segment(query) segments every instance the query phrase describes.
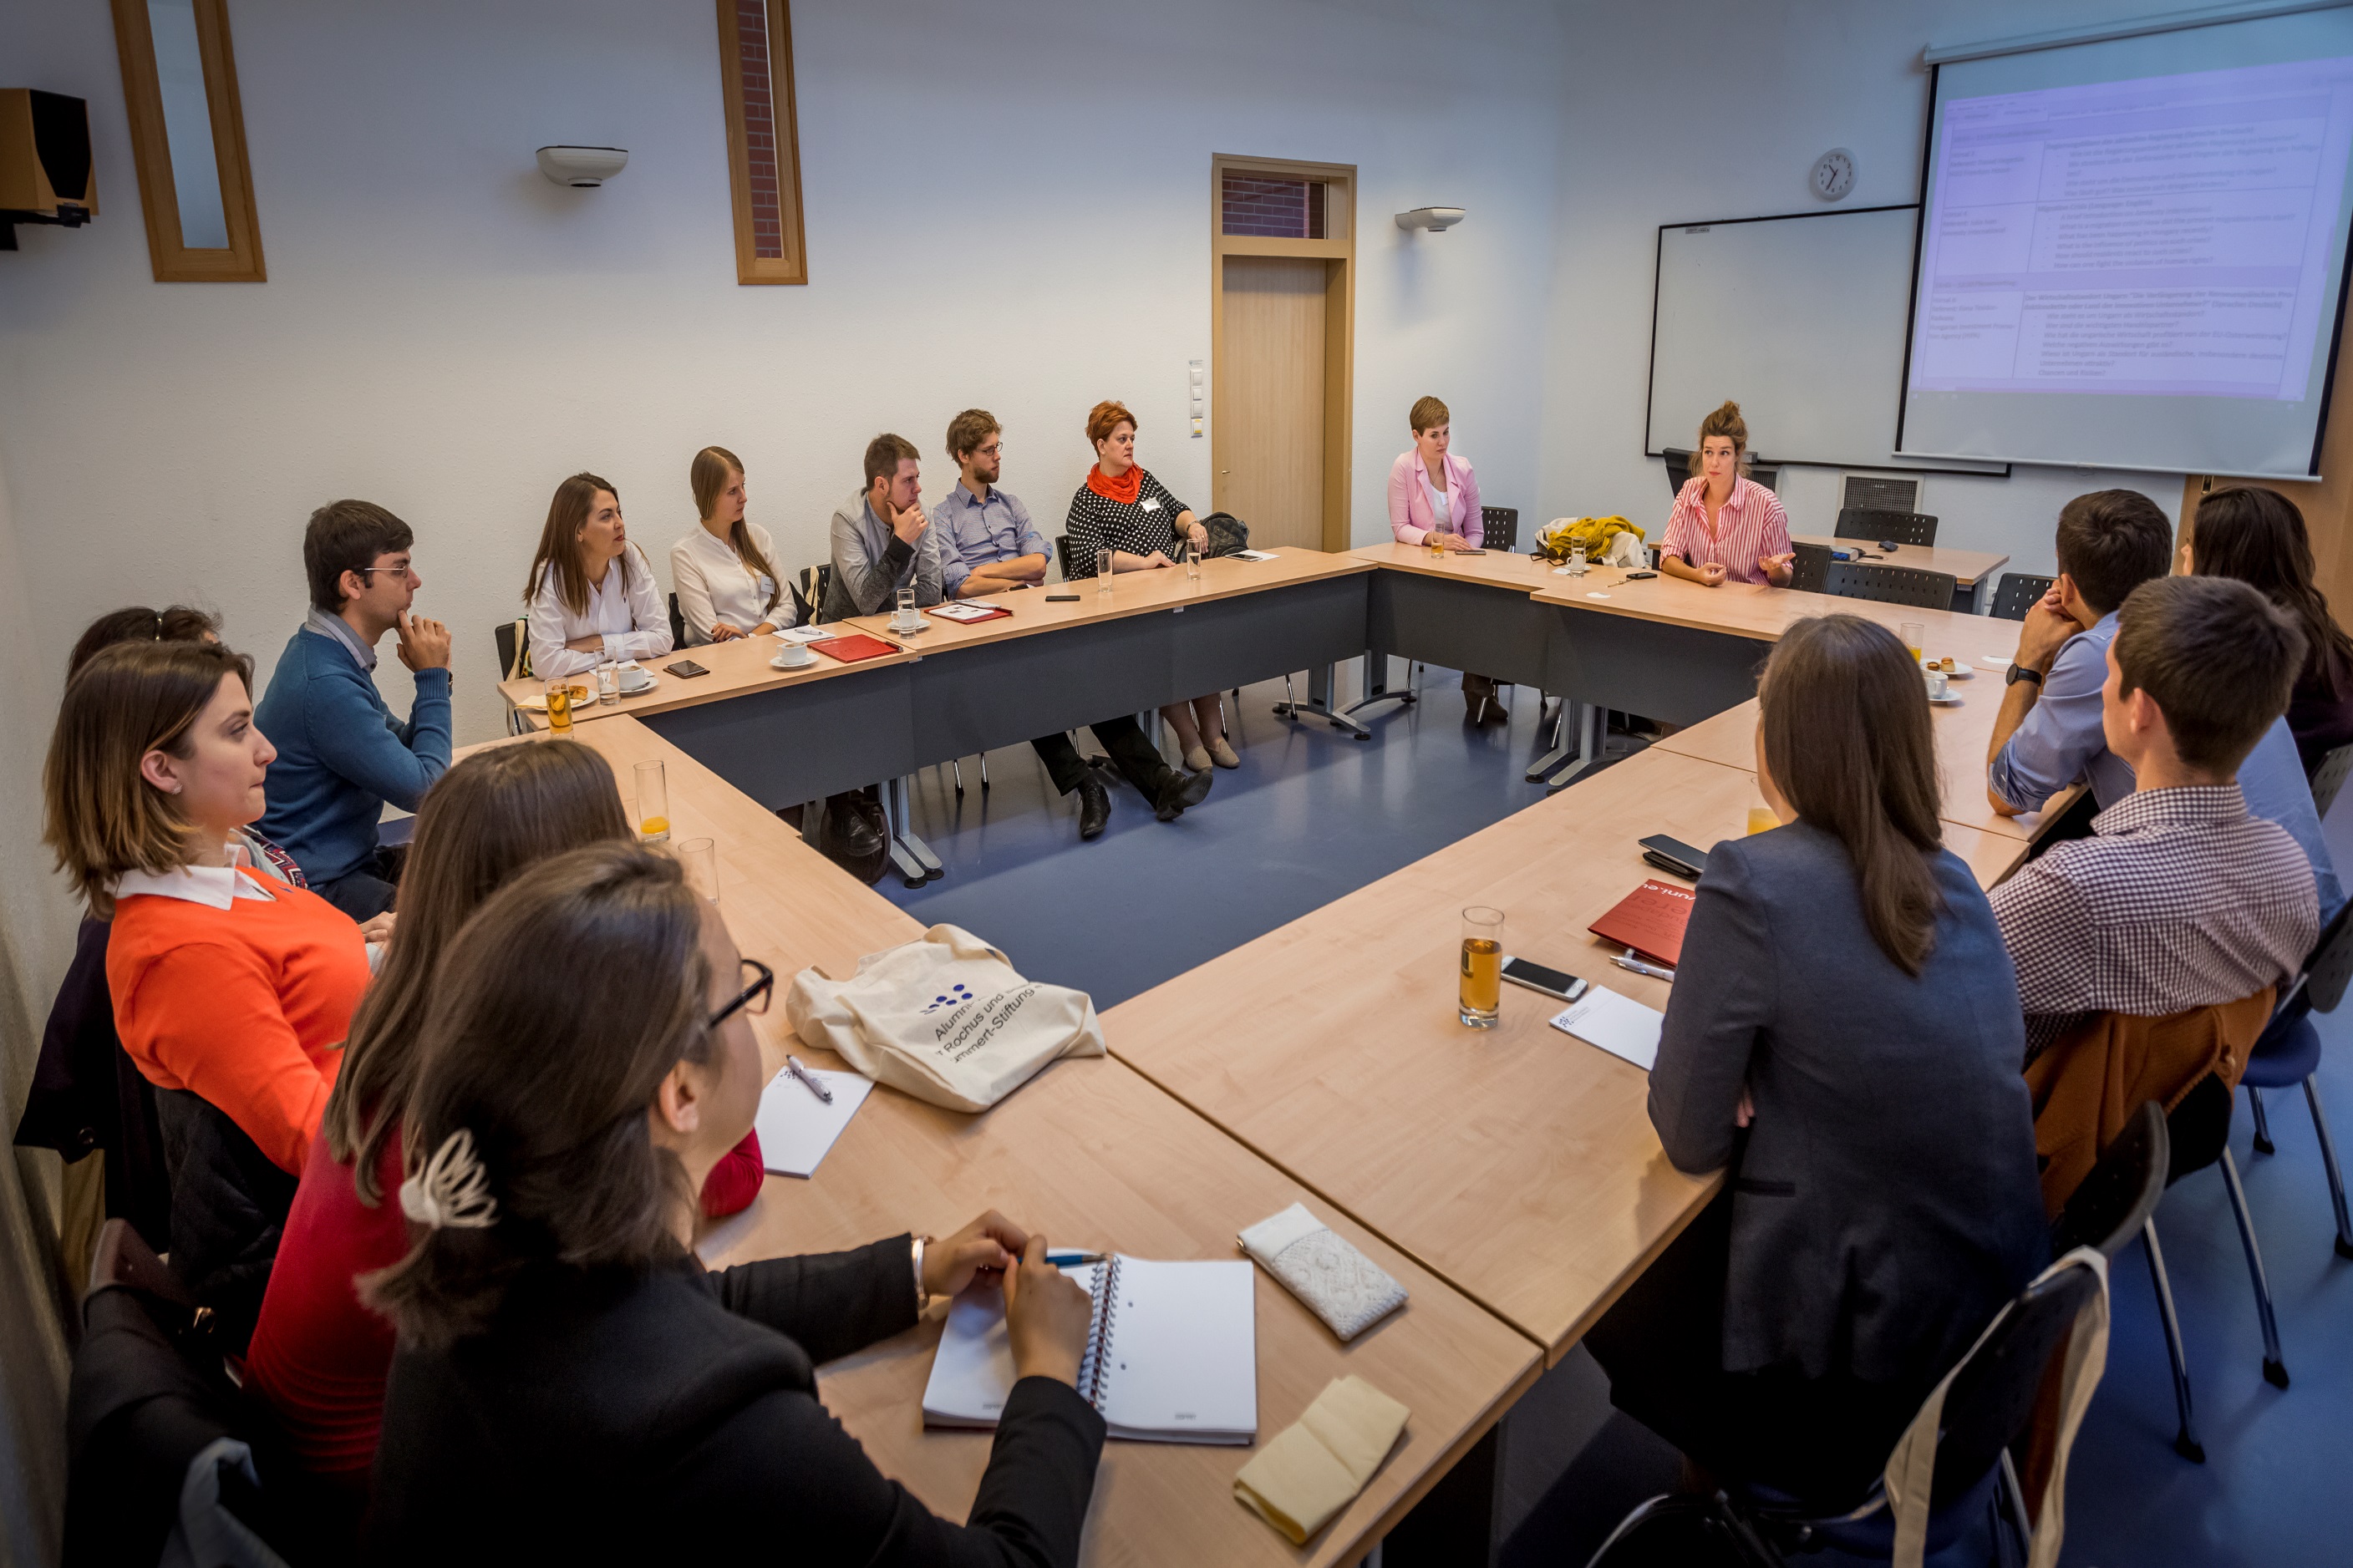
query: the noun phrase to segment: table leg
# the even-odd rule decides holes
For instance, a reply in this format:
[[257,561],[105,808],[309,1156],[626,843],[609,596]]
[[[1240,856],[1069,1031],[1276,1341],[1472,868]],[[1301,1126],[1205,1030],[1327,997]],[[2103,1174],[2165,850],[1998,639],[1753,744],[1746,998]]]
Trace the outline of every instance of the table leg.
[[1321,717],[1357,741],[1369,741],[1371,732],[1330,705],[1335,679],[1335,665],[1327,664],[1310,669],[1310,697],[1305,702],[1287,701],[1275,704],[1272,710],[1278,717]]
[[1577,747],[1574,762],[1545,781],[1548,791],[1556,791],[1567,785],[1585,771],[1602,760],[1605,753],[1602,721],[1605,710],[1597,705],[1582,704],[1577,708]]
[[1524,775],[1526,782],[1534,783],[1547,776],[1572,755],[1567,738],[1572,719],[1579,710],[1580,705],[1564,696],[1551,732],[1552,744],[1549,750],[1527,767]]
[[944,876],[944,868],[934,851],[913,831],[911,804],[904,777],[889,780],[882,792],[883,806],[890,831],[890,858],[907,886],[913,887]]
[[1351,715],[1382,701],[1396,701],[1402,707],[1413,706],[1418,700],[1409,680],[1406,688],[1394,691],[1388,689],[1387,680],[1388,655],[1367,647],[1364,656],[1364,668],[1366,679],[1366,696],[1341,711]]

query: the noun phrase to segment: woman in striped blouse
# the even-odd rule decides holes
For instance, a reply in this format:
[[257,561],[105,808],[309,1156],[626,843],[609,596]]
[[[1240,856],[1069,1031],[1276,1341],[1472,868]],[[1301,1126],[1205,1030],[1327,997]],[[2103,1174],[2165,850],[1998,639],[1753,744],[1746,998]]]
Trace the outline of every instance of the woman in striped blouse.
[[[1069,574],[1073,580],[1097,575],[1099,552],[1110,551],[1113,574],[1173,567],[1178,544],[1187,542],[1198,552],[1207,547],[1207,530],[1163,484],[1134,462],[1135,416],[1121,403],[1104,400],[1092,410],[1085,429],[1097,452],[1097,461],[1072,499],[1067,522],[1070,549]],[[1161,716],[1178,736],[1185,768],[1197,773],[1212,765],[1238,769],[1240,760],[1225,734],[1219,694],[1214,693],[1162,707]]]
[[1794,560],[1786,511],[1775,493],[1746,477],[1747,432],[1737,404],[1728,400],[1704,419],[1699,429],[1699,472],[1681,489],[1661,544],[1661,568],[1668,574],[1715,587],[1728,581],[1787,586]]

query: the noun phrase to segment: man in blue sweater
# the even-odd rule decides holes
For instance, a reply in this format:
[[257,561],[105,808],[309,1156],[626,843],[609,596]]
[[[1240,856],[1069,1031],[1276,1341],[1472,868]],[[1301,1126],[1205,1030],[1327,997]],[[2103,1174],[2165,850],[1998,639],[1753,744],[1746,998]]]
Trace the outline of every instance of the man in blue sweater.
[[[256,723],[279,750],[267,779],[268,806],[257,830],[291,853],[315,890],[361,922],[394,906],[396,874],[378,845],[377,827],[385,803],[413,812],[451,757],[450,635],[442,623],[407,613],[421,581],[410,568],[412,530],[383,507],[348,499],[321,508],[311,517],[302,545],[312,609],[280,657],[256,714]],[[375,685],[375,645],[388,632],[398,633],[397,655],[416,678],[409,721],[396,721]]]

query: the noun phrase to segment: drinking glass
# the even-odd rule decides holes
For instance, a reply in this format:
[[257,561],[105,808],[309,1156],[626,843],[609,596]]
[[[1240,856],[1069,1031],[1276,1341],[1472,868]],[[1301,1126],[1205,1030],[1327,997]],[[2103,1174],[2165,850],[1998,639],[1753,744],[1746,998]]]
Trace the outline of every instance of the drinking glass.
[[613,705],[618,702],[618,671],[617,662],[607,660],[598,666],[596,671],[597,700],[600,705]]
[[1472,906],[1461,910],[1459,997],[1459,1019],[1465,1026],[1481,1029],[1493,1028],[1499,1020],[1504,917],[1502,910],[1483,906]]
[[1430,554],[1434,558],[1442,558],[1445,553],[1445,547],[1440,538],[1439,530],[1433,528],[1426,534],[1425,543]]
[[1778,814],[1769,806],[1759,804],[1753,804],[1747,808],[1746,834],[1751,836],[1770,831],[1781,826]]
[[1099,595],[1109,595],[1113,590],[1113,552],[1108,549],[1100,549],[1095,552],[1096,579]]
[[1588,553],[1585,545],[1577,544],[1570,548],[1568,563],[1570,576],[1581,576],[1587,574],[1588,568]]
[[896,589],[896,611],[892,628],[902,635],[911,633],[920,625],[915,602],[916,596],[915,590],[912,586]]
[[1201,558],[1199,549],[1188,541],[1180,547],[1180,554],[1188,583],[1198,584],[1201,576]]
[[714,841],[709,837],[698,837],[679,841],[674,851],[683,868],[688,884],[707,901],[718,903],[720,895],[716,867]]
[[545,708],[551,732],[559,735],[569,734],[573,727],[571,689],[568,679],[552,679],[543,683]]
[[1900,637],[1903,643],[1916,663],[1920,660],[1925,644],[1925,624],[1915,621],[1900,622]]
[[665,764],[659,759],[636,763],[634,769],[637,826],[643,843],[657,843],[668,841],[671,824],[668,815]]

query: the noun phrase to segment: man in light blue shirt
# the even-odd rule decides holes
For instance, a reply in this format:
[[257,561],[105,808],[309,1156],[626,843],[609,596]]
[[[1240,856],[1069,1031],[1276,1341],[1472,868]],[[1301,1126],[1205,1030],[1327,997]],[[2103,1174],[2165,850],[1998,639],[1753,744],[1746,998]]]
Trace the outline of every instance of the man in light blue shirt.
[[[2102,723],[2102,691],[2119,606],[2140,583],[2167,575],[2172,561],[2172,525],[2153,501],[2135,491],[2109,490],[2077,497],[2063,508],[2055,541],[2061,574],[2050,594],[2029,611],[1989,751],[1989,796],[1995,810],[2010,816],[2040,810],[2051,797],[2083,779],[2103,810],[2137,791],[2133,767],[2108,749]],[[2283,826],[2303,848],[2314,872],[2324,926],[2344,902],[2291,731],[2281,718],[2241,765],[2238,778],[2250,814]]]
[[1051,552],[1019,499],[995,487],[1001,472],[1002,431],[986,410],[967,409],[956,416],[948,428],[948,454],[960,468],[960,479],[931,512],[933,531],[938,542],[943,588],[950,598],[974,597],[1040,583],[1044,578]]

